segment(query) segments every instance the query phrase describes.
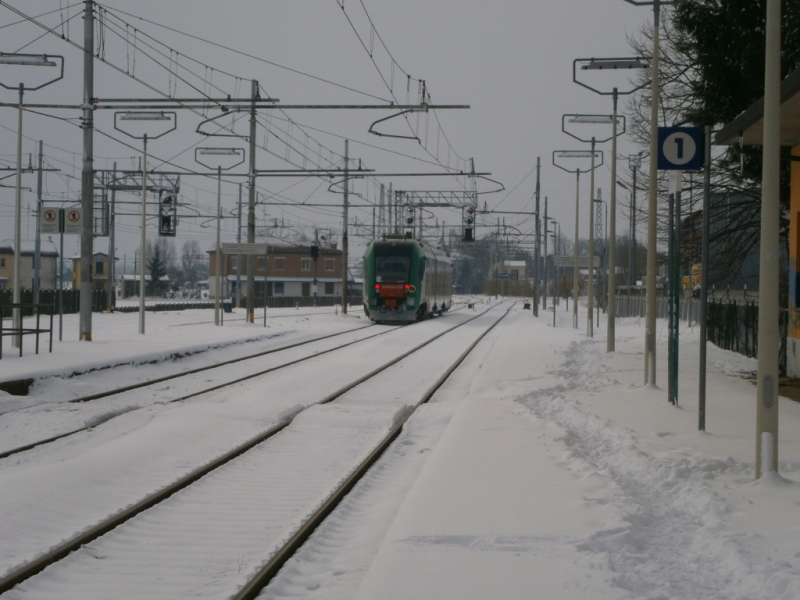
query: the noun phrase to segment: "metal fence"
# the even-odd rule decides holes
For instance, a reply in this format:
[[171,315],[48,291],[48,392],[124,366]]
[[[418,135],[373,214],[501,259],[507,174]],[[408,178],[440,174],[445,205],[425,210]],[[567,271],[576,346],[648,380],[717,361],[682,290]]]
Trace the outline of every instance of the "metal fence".
[[[80,308],[80,294],[79,290],[70,289],[68,290],[63,290],[63,314],[79,313]],[[59,290],[40,290],[39,299],[39,304],[48,304],[54,306],[54,314],[59,314],[60,310],[59,297]],[[92,312],[102,312],[106,310],[107,296],[107,292],[100,290],[93,290],[92,295]],[[22,288],[20,295],[20,302],[23,304],[33,304],[33,290]],[[0,290],[0,304],[10,304],[13,300],[13,289]],[[28,308],[23,310],[23,316],[30,316],[34,314],[33,309]]]
[[[758,348],[758,305],[756,300],[745,300],[740,301],[710,300],[708,304],[707,317],[707,339],[722,349],[730,350],[756,359]],[[635,317],[644,318],[646,314],[646,299],[644,295],[619,295],[616,302],[616,313],[618,317]],[[699,325],[700,301],[696,298],[682,298],[680,304],[680,319],[690,325]],[[780,309],[780,332],[779,367],[782,374],[786,373],[787,351],[787,336],[788,314],[787,309]],[[658,318],[668,318],[668,304],[666,298],[660,297],[656,301]]]

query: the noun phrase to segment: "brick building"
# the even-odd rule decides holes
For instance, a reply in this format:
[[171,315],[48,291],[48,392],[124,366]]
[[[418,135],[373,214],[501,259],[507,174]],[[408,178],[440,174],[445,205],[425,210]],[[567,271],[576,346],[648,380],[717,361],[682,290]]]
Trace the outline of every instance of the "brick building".
[[[342,251],[328,248],[320,248],[316,262],[311,256],[311,248],[307,246],[275,246],[269,245],[267,256],[255,256],[255,293],[259,296],[264,295],[265,283],[267,296],[309,297],[314,295],[313,282],[316,276],[317,284],[316,296],[337,296],[341,295]],[[222,265],[223,297],[231,297],[236,294],[237,274],[237,255],[222,255]],[[209,258],[209,297],[214,299],[216,292],[216,250],[208,250]],[[247,294],[247,256],[240,256],[242,296]]]

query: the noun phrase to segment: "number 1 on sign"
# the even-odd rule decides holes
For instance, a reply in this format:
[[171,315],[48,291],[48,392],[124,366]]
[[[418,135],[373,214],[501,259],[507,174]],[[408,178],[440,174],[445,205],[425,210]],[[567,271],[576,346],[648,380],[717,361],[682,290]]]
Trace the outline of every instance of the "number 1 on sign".
[[677,148],[677,159],[684,159],[684,139],[681,137],[675,137],[674,140],[676,144]]

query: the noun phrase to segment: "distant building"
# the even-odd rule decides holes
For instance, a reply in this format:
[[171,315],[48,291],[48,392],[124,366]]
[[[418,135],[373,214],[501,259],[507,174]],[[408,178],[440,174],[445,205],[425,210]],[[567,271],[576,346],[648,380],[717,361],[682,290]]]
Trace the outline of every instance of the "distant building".
[[[266,288],[267,297],[276,296],[309,297],[314,295],[313,284],[315,277],[317,282],[316,296],[341,296],[342,258],[342,251],[320,247],[318,259],[313,260],[310,246],[275,246],[269,245],[267,256],[255,256],[255,293],[259,296],[263,295]],[[222,297],[231,297],[236,294],[237,276],[237,255],[222,255]],[[209,262],[208,296],[213,299],[216,295],[216,250],[208,250]],[[247,256],[241,256],[241,296],[247,295]]]
[[[40,289],[53,289],[57,288],[58,264],[58,251],[46,248],[44,243],[40,253],[41,258],[40,273]],[[32,289],[34,285],[34,248],[32,242],[23,242],[20,257],[20,277],[21,287],[25,289]],[[12,289],[14,277],[14,250],[12,245],[2,245],[0,249],[0,289]]]
[[[91,267],[91,281],[93,290],[103,290],[108,291],[110,283],[109,276],[109,258],[107,254],[98,252],[92,256]],[[80,256],[73,256],[71,259],[73,264],[72,275],[72,285],[73,289],[80,289],[81,275],[81,260]]]
[[526,261],[505,260],[494,264],[492,268],[493,272],[492,275],[496,278],[505,278],[515,280],[522,280],[526,279]]

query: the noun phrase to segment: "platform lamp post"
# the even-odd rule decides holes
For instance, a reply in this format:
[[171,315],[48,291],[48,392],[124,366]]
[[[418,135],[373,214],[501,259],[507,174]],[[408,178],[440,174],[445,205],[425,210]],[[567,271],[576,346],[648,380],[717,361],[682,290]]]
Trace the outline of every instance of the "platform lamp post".
[[[573,328],[578,328],[578,289],[579,285],[578,260],[579,221],[580,179],[580,174],[590,171],[593,173],[594,169],[599,168],[603,163],[603,155],[602,151],[569,150],[558,150],[553,152],[552,157],[553,165],[562,170],[567,172],[576,174],[576,194],[575,227],[574,257],[573,268]],[[558,160],[569,159],[587,159],[591,159],[591,166],[587,169],[570,169],[558,163]],[[600,162],[598,165],[595,160],[599,156]]]
[[[214,321],[216,326],[221,325],[220,312],[220,297],[222,289],[221,279],[222,269],[221,222],[222,218],[221,197],[221,175],[223,170],[229,170],[245,162],[245,150],[241,148],[212,148],[195,148],[195,161],[205,167],[217,170],[217,206],[216,229],[215,270],[215,288]],[[215,166],[210,162],[214,159],[205,159],[209,162],[204,162],[203,157],[218,157]],[[226,166],[221,165],[223,158],[228,156],[231,163]]]
[[[625,133],[625,117],[617,117],[613,115],[581,114],[567,114],[562,116],[562,132],[579,141],[590,144],[593,158],[596,144],[606,142],[616,137],[615,133],[608,137],[600,138],[594,135],[589,138],[583,137],[569,131],[566,124],[608,125],[612,125],[612,132],[616,132],[616,124],[621,118],[623,127],[620,135]],[[594,330],[592,312],[593,308],[594,282],[594,223],[595,217],[594,202],[590,201],[589,254],[588,282],[587,286],[588,304],[587,333],[588,337],[593,337]],[[595,167],[593,161],[590,176],[590,200],[594,198],[594,175]]]
[[[633,69],[645,69],[648,65],[643,57],[631,57],[629,58],[581,58],[573,60],[573,82],[599,95],[611,95],[613,102],[612,126],[611,171],[611,184],[609,209],[610,215],[610,245],[608,249],[608,273],[616,273],[616,193],[617,139],[618,135],[617,128],[617,111],[618,99],[620,95],[629,95],[645,87],[650,82],[644,82],[638,86],[626,88],[623,92],[616,86],[610,91],[590,85],[577,77],[579,64],[581,71],[627,71]],[[615,310],[616,304],[615,291],[615,285],[608,285],[607,306],[607,352],[615,352]]]
[[653,40],[653,50],[651,62],[651,102],[649,160],[648,207],[646,294],[646,325],[644,378],[645,385],[656,386],[656,278],[657,256],[657,151],[659,99],[659,57],[660,15],[662,6],[681,4],[683,0],[624,0],[629,3],[638,6],[652,6],[654,15]]
[[[23,99],[25,91],[36,91],[62,79],[64,71],[64,58],[59,55],[45,55],[6,53],[0,53],[0,65],[27,67],[56,67],[61,66],[59,76],[34,86],[27,86],[22,82],[12,85],[8,85],[1,80],[7,77],[5,68],[0,79],[0,86],[8,90],[18,90],[17,168],[16,173],[13,274],[12,304],[17,304],[21,302],[20,258],[21,250],[21,204],[22,188],[21,184],[22,160]],[[22,326],[22,315],[21,308],[16,307],[12,309],[12,328],[19,330]],[[19,348],[21,344],[21,336],[15,334],[12,338],[12,345]]]
[[[139,307],[139,334],[145,334],[145,294],[146,288],[145,284],[146,264],[146,215],[147,171],[147,143],[149,139],[158,139],[173,131],[177,128],[177,116],[176,112],[152,111],[119,111],[114,113],[114,128],[124,134],[134,139],[143,139],[142,181],[141,226],[140,254]],[[152,135],[146,132],[142,133],[134,133],[127,131],[118,125],[118,121],[141,123],[157,122],[162,127],[167,122],[171,122],[171,127],[165,130],[161,127],[162,131],[156,135]]]

